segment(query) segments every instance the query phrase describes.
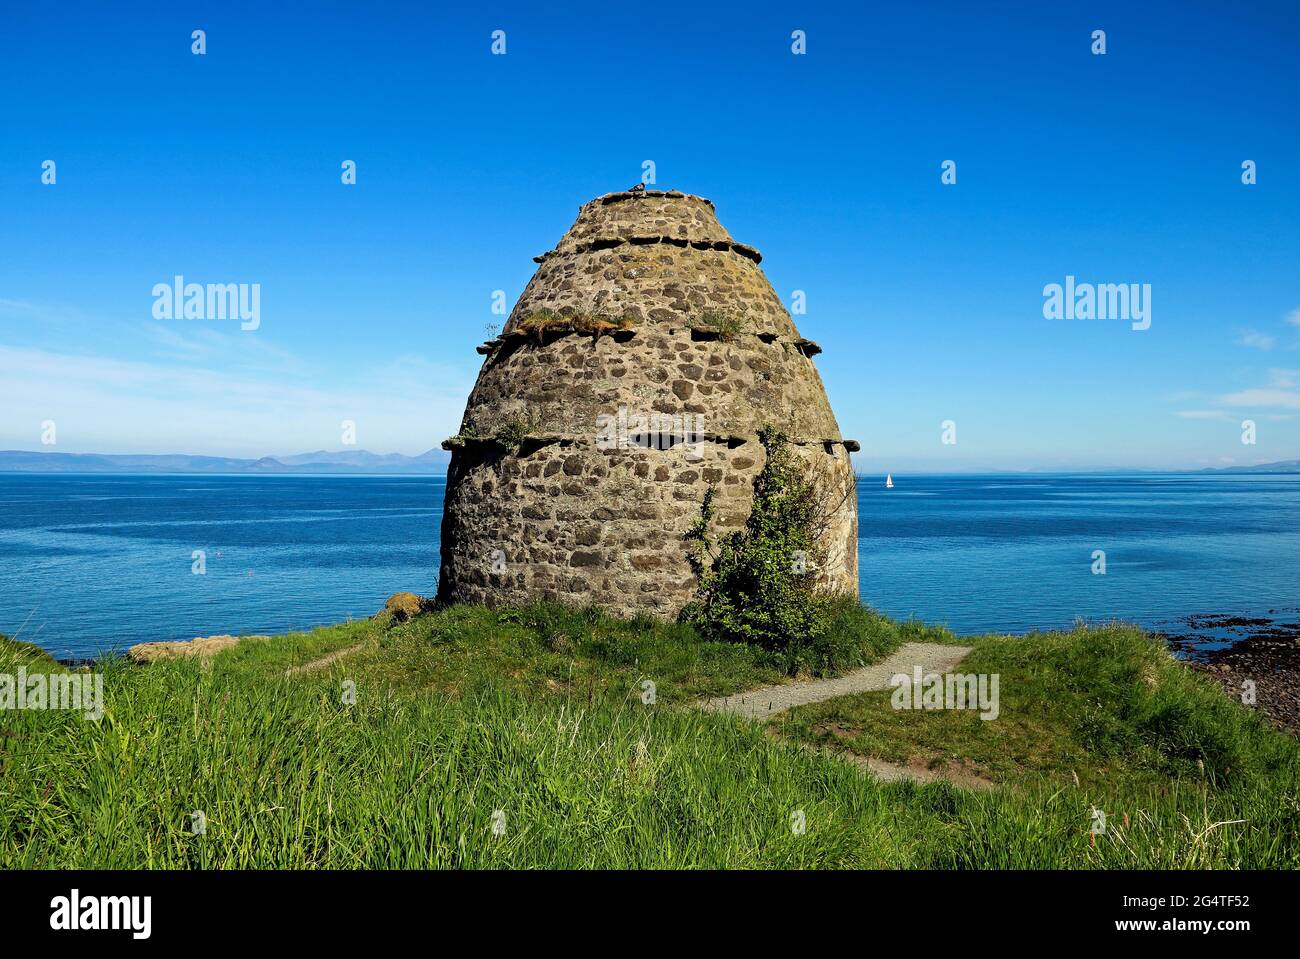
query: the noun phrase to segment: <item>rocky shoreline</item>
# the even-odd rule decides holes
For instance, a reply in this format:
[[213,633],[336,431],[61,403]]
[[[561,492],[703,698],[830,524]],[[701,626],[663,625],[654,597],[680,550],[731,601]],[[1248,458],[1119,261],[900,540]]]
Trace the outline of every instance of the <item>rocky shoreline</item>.
[[1240,699],[1253,687],[1255,704],[1275,725],[1300,735],[1300,615],[1298,610],[1270,610],[1267,617],[1239,617],[1223,615],[1192,616],[1183,621],[1187,632],[1161,632],[1176,651],[1195,670],[1216,680],[1232,698]]

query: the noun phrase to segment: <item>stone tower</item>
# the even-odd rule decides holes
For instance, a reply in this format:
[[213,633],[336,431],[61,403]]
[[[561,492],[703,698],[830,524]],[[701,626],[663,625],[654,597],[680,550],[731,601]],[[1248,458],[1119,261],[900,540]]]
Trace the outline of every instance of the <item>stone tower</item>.
[[540,265],[515,306],[500,336],[477,348],[486,357],[457,435],[442,444],[451,451],[441,542],[440,600],[497,604],[542,598],[604,607],[617,613],[674,616],[694,593],[683,535],[698,517],[706,489],[716,485],[716,522],[724,529],[742,525],[749,512],[753,478],[766,459],[756,431],[767,424],[789,435],[792,449],[833,497],[819,577],[826,588],[857,596],[857,512],[849,454],[858,444],[842,438],[812,358],[821,349],[802,337],[759,266],[761,254],[727,234],[708,199],[672,191],[609,193],[582,206],[576,221],[554,250],[534,258]]

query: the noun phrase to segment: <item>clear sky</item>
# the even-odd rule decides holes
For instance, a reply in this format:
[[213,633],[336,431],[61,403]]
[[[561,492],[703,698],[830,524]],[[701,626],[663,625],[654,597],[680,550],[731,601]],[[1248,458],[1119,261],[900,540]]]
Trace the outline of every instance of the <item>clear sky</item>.
[[[826,350],[816,359],[845,435],[861,440],[863,471],[1207,466],[1300,458],[1300,5],[1294,2],[489,4],[279,3],[6,4],[0,19],[0,448],[42,449],[42,422],[53,420],[60,452],[175,452],[261,456],[340,446],[340,421],[354,419],[361,448],[420,453],[454,432],[480,363],[494,289],[513,302],[536,268],[530,257],[554,246],[586,199],[637,182],[645,159],[656,162],[657,185],[709,196],[734,237],[758,247],[778,295],[807,294],[799,329]],[[152,288],[179,273],[192,282],[260,283],[260,328],[244,332],[235,321],[154,319]],[[1070,275],[1082,282],[1151,284],[1151,328],[1135,332],[1127,321],[1045,320],[1042,289]],[[356,186],[340,183],[342,161],[357,162]],[[192,30],[206,30],[206,55],[192,54]],[[792,30],[806,31],[807,54],[792,54]],[[941,183],[942,161],[956,161],[957,184]],[[1256,445],[1240,442],[1245,418],[1256,420]],[[506,32],[506,55],[491,54],[492,31]],[[956,445],[941,443],[942,421],[956,422]],[[1242,184],[1244,160],[1256,162],[1257,184]],[[56,184],[41,183],[43,161],[55,160]],[[1096,29],[1106,31],[1106,55],[1091,53]]]

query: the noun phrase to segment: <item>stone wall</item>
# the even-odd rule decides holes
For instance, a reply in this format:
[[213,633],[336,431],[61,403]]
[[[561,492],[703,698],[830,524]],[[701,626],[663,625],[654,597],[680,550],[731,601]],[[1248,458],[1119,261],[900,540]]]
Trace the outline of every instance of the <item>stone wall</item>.
[[[710,485],[718,486],[719,525],[734,528],[748,516],[752,480],[765,461],[756,433],[760,425],[780,426],[792,439],[794,452],[837,494],[838,509],[825,539],[824,584],[857,595],[856,510],[849,450],[857,446],[841,437],[812,358],[819,348],[801,336],[759,267],[760,253],[733,240],[717,221],[710,201],[682,193],[611,194],[589,202],[555,250],[538,257],[539,268],[518,301],[500,337],[479,348],[486,358],[452,449],[442,540],[441,599],[495,604],[541,598],[601,605],[620,613],[676,614],[695,589],[683,540]],[[637,445],[637,418],[660,417],[671,447],[651,436],[652,449]]]

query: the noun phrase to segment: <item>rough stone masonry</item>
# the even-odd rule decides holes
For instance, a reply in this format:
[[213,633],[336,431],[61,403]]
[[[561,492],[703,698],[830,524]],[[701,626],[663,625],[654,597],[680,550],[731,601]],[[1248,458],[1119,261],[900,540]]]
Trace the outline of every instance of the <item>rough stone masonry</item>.
[[467,405],[460,432],[442,445],[452,451],[441,540],[440,600],[498,605],[542,598],[577,604],[594,603],[619,614],[675,615],[695,592],[684,535],[698,517],[706,490],[714,484],[719,531],[742,525],[749,513],[753,479],[766,459],[756,431],[767,424],[789,435],[793,452],[822,482],[831,511],[818,578],[827,589],[857,595],[857,512],[849,454],[858,444],[842,438],[812,358],[821,349],[802,337],[760,267],[760,252],[733,239],[719,223],[710,200],[673,191],[609,193],[587,203],[555,249],[534,259],[541,264],[512,311],[500,336],[477,348],[486,358]]

